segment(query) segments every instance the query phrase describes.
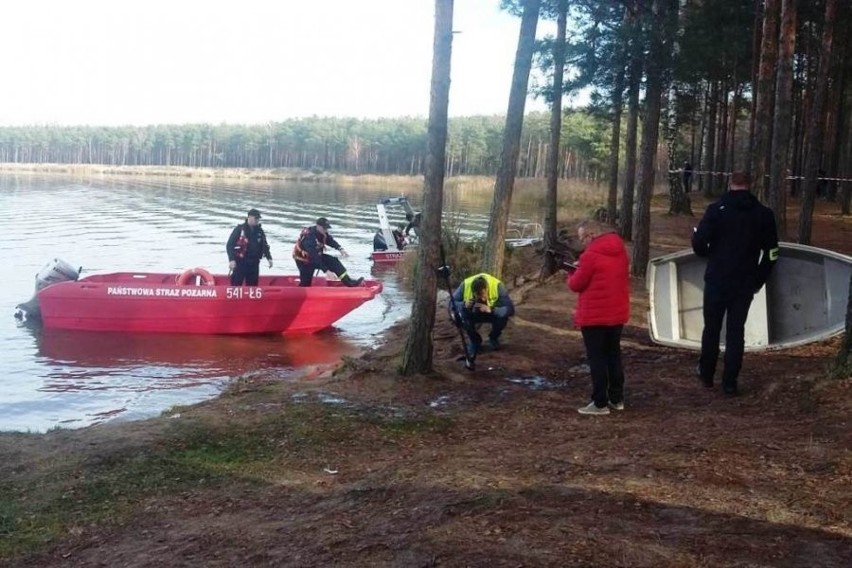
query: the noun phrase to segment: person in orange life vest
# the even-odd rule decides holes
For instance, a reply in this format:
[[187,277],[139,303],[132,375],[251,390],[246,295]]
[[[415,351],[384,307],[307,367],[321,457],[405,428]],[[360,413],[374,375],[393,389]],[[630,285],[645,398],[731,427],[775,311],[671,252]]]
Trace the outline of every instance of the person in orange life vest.
[[231,233],[226,245],[226,251],[228,256],[231,273],[230,282],[232,286],[239,286],[244,284],[250,286],[257,286],[259,278],[259,264],[262,257],[267,258],[270,269],[273,265],[273,261],[265,233],[260,223],[261,213],[255,208],[248,211],[245,222],[236,226]]
[[332,226],[324,216],[317,220],[315,225],[303,229],[294,247],[293,256],[300,273],[300,286],[305,287],[311,286],[313,274],[317,269],[324,271],[333,271],[345,286],[354,287],[362,284],[365,278],[352,279],[347,273],[346,269],[338,258],[324,253],[325,246],[329,246],[339,251],[343,257],[349,256],[341,245],[327,232]]
[[591,403],[577,410],[582,414],[593,415],[609,414],[611,409],[624,410],[624,374],[621,357],[620,342],[623,326],[628,322],[630,314],[630,300],[629,261],[623,240],[608,226],[592,220],[582,223],[578,228],[578,238],[585,248],[575,269],[570,270],[566,283],[571,290],[579,294],[574,315],[574,325],[580,328],[585,346],[593,386]]

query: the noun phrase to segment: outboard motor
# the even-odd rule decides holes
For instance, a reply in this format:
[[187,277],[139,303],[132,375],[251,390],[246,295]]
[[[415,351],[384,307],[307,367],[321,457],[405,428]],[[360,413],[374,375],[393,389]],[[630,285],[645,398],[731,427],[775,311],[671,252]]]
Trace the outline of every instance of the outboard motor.
[[38,302],[38,292],[43,289],[53,284],[65,281],[76,281],[79,277],[82,268],[76,268],[68,263],[60,259],[53,259],[36,274],[35,281],[35,292],[32,298],[28,301],[16,306],[15,318],[23,321],[40,318],[40,310]]

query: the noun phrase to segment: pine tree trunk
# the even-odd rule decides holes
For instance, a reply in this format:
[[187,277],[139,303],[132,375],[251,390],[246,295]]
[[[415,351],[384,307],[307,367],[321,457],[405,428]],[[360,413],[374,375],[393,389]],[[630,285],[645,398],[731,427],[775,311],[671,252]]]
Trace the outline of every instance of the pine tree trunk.
[[740,90],[735,76],[733,83],[735,87],[732,97],[732,101],[730,105],[730,110],[727,149],[728,151],[726,158],[726,162],[728,171],[736,171],[737,169],[735,160],[736,156],[735,150],[737,121],[737,111],[740,98]]
[[638,119],[640,110],[639,100],[643,63],[643,47],[642,42],[639,38],[640,24],[634,15],[634,23],[632,27],[630,50],[630,64],[628,76],[628,113],[626,125],[625,156],[625,170],[622,194],[620,235],[626,240],[632,240],[633,222],[633,214],[637,160]]
[[765,0],[760,61],[756,99],[754,143],[751,159],[752,190],[759,199],[765,202],[767,197],[765,174],[767,170],[767,156],[771,147],[770,128],[773,113],[775,77],[775,69],[777,62],[778,38],[778,28],[780,12],[780,0]]
[[669,59],[667,51],[668,35],[667,14],[668,0],[654,0],[652,7],[653,18],[656,25],[651,28],[651,44],[646,67],[647,71],[645,107],[639,165],[636,217],[633,238],[634,243],[631,269],[634,276],[641,277],[645,275],[649,258],[650,240],[650,208],[655,176],[655,166],[662,98],[664,87],[663,71],[667,68]]
[[835,360],[835,371],[840,377],[852,375],[852,276],[850,276],[849,288],[848,293],[847,310],[845,322],[845,333]]
[[525,0],[524,5],[518,44],[504,132],[501,157],[495,184],[495,188],[486,240],[482,269],[498,278],[502,276],[506,234],[514,182],[516,174],[525,104],[535,42],[535,36],[541,0]]
[[[710,84],[702,82],[703,86],[702,91],[702,106],[700,124],[700,132],[698,138],[698,150],[695,163],[699,171],[707,169],[705,166],[706,155],[705,157],[705,138],[707,126],[709,110],[710,92]],[[702,174],[694,174],[696,185],[696,190],[703,193],[705,185],[705,176]]]
[[435,21],[429,118],[427,132],[427,152],[420,240],[418,250],[417,269],[418,277],[415,281],[415,289],[408,334],[400,373],[407,376],[429,372],[432,368],[433,351],[432,334],[435,320],[437,284],[437,269],[440,263],[441,229],[441,214],[443,199],[444,170],[448,124],[448,109],[452,44],[453,0],[435,0]]
[[553,83],[553,98],[551,102],[550,127],[550,142],[548,149],[546,168],[547,183],[545,229],[545,245],[547,252],[544,257],[543,274],[548,276],[557,271],[557,265],[554,250],[557,240],[558,163],[560,152],[563,78],[565,61],[565,48],[568,4],[568,0],[560,0],[558,5],[557,30],[553,53],[554,68]]
[[774,213],[779,236],[782,240],[786,240],[786,185],[792,116],[793,59],[795,52],[796,26],[796,0],[782,0],[782,19],[780,31],[780,41],[776,87],[776,96],[770,169],[770,179],[768,191],[769,205]]
[[[715,171],[730,171],[727,164],[728,121],[729,111],[729,97],[730,91],[726,81],[722,83],[722,98],[719,115],[720,127],[718,137],[718,149],[716,155],[716,164]],[[721,195],[725,190],[725,184],[723,176],[718,176],[715,180],[715,188],[714,195]]]
[[616,226],[617,216],[618,181],[620,140],[622,108],[623,107],[624,71],[623,67],[618,63],[619,67],[615,72],[615,84],[612,95],[613,113],[613,120],[611,136],[609,174],[609,186],[607,206],[607,217],[609,224]]
[[826,0],[822,41],[816,85],[808,121],[808,130],[807,141],[808,147],[802,203],[802,207],[799,222],[798,240],[800,244],[811,244],[812,220],[817,184],[817,178],[822,158],[824,125],[825,121],[824,110],[827,96],[833,41],[833,35],[837,9],[837,0]]
[[705,148],[706,156],[705,161],[706,165],[706,169],[710,171],[706,176],[706,180],[704,188],[704,195],[708,197],[712,197],[714,193],[714,189],[716,185],[716,162],[715,158],[716,140],[717,112],[718,107],[719,87],[718,81],[713,81],[710,89],[709,112],[707,122],[707,131]]
[[749,157],[753,155],[754,147],[755,123],[757,98],[755,95],[758,90],[759,68],[760,59],[758,55],[760,51],[762,40],[763,0],[754,0],[754,16],[753,27],[752,50],[753,57],[751,81],[751,108],[749,126],[749,137],[747,143],[746,163],[745,169],[750,171],[751,165]]
[[[618,177],[620,154],[620,143],[621,123],[625,77],[624,47],[619,46],[613,60],[614,85],[612,95],[613,114],[610,149],[609,180],[609,185],[607,205],[607,220],[613,227],[617,226]],[[625,9],[623,19],[623,25],[628,26],[631,18],[629,10]]]

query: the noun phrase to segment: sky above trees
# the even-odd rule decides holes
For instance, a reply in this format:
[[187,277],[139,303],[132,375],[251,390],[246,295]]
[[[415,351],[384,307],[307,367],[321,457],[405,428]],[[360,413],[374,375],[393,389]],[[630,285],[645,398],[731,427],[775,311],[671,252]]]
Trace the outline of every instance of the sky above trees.
[[[4,88],[0,98],[0,125],[52,124],[69,125],[141,125],[163,123],[258,123],[312,115],[361,117],[425,116],[428,112],[434,6],[433,0],[282,0],[243,0],[239,2],[188,0],[152,0],[142,3],[101,0],[10,2],[0,20],[0,49],[4,54]],[[453,57],[449,115],[505,114],[520,20],[499,10],[499,0],[457,0],[455,6]],[[538,37],[553,32],[551,22],[539,23]],[[546,108],[541,99],[528,102],[528,111]]]

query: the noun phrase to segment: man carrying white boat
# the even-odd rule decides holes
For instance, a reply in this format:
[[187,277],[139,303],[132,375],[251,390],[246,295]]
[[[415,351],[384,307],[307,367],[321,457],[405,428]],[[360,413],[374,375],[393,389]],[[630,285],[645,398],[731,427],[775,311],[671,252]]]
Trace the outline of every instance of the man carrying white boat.
[[341,245],[327,232],[332,227],[326,217],[320,217],[314,226],[306,227],[302,230],[294,247],[293,256],[300,273],[300,286],[305,287],[311,286],[314,272],[318,270],[331,271],[336,274],[343,284],[348,287],[360,286],[365,278],[352,279],[339,259],[324,252],[325,247],[329,246],[340,252],[343,257],[348,255]]
[[692,247],[695,254],[708,259],[704,280],[703,311],[704,323],[700,359],[697,372],[702,383],[708,388],[712,387],[720,349],[719,343],[723,318],[727,315],[724,366],[722,382],[724,394],[736,395],[738,391],[737,381],[743,358],[745,324],[753,297],[764,285],[778,259],[779,249],[776,225],[772,211],[763,205],[749,191],[750,179],[747,173],[735,172],[731,175],[729,190],[722,198],[709,206],[693,234]]

